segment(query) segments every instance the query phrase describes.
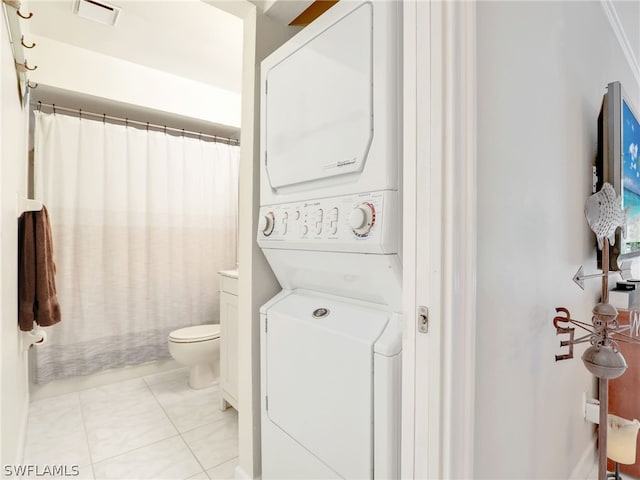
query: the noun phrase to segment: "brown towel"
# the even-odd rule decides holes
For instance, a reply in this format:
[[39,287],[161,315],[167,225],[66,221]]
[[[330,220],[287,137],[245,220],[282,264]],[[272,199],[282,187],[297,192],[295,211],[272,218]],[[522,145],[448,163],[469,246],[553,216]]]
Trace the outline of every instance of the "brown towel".
[[24,331],[32,331],[34,321],[41,326],[51,326],[61,321],[60,307],[57,299],[55,281],[56,267],[53,258],[53,248],[51,231],[47,211],[44,205],[41,211],[24,213],[19,219],[19,234],[18,295],[19,299],[18,308],[18,318],[20,329]]

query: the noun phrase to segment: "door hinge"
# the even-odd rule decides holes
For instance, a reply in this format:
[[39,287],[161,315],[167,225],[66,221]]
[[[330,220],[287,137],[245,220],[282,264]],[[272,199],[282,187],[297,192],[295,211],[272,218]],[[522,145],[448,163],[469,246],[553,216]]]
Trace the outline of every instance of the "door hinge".
[[417,314],[417,328],[418,332],[423,333],[428,333],[429,319],[429,315],[428,308],[424,306],[419,306]]

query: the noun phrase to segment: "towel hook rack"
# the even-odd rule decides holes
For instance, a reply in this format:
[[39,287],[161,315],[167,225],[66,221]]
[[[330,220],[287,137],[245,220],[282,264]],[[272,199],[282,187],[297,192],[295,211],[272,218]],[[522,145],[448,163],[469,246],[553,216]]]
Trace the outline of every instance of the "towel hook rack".
[[16,199],[16,213],[18,218],[25,212],[34,211],[38,211],[42,210],[43,205],[40,201],[32,199],[25,198],[21,196],[17,192]]
[[24,48],[31,49],[35,47],[36,45],[35,41],[34,43],[33,41],[31,45],[29,45],[25,44],[24,39],[24,35],[22,35],[21,38],[21,44]]

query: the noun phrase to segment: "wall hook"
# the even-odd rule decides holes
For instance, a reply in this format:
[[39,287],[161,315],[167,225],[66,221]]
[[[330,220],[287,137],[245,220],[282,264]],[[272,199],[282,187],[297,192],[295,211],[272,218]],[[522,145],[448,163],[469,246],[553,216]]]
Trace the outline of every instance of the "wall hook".
[[29,16],[25,16],[20,13],[21,3],[19,0],[3,0],[4,3],[10,6],[15,9],[18,16],[24,19],[29,19],[33,16],[32,12],[27,15]]
[[27,87],[32,90],[37,88],[39,84],[35,83],[32,85],[30,80],[27,80]]
[[26,62],[22,63],[15,62],[16,69],[20,72],[33,71],[37,69],[38,68],[37,66],[33,67],[29,67],[27,63],[27,60],[24,61]]
[[25,44],[24,39],[24,35],[22,35],[21,38],[21,44],[24,48],[31,49],[35,47],[36,45],[36,43],[33,43],[29,46]]
[[33,17],[33,12],[31,12],[26,16],[22,14],[21,13],[19,9],[17,10],[16,11],[17,15],[21,18],[25,19],[29,19]]

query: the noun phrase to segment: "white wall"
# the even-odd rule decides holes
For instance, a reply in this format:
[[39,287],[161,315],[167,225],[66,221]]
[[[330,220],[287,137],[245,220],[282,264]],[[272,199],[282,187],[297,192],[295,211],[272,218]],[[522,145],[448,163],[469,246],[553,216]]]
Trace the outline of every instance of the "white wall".
[[29,64],[39,67],[28,75],[32,82],[107,100],[146,108],[212,123],[236,127],[240,127],[241,95],[236,93],[109,56],[43,37],[30,33],[29,38],[38,45],[29,54]]
[[0,352],[2,356],[0,364],[1,392],[0,399],[0,465],[16,463],[21,460],[28,404],[27,359],[21,348],[21,340],[17,322],[17,237],[16,192],[26,198],[27,190],[27,155],[26,134],[27,130],[26,115],[22,110],[19,101],[14,62],[9,42],[6,24],[3,20],[0,27],[0,71],[0,105],[2,106],[0,116],[0,234]]
[[241,474],[249,478],[259,478],[261,471],[260,440],[260,352],[259,307],[281,289],[256,242],[257,222],[259,209],[260,175],[259,161],[260,101],[260,62],[270,53],[292,36],[299,29],[278,24],[252,6],[251,12],[244,17],[243,105],[241,135],[240,194],[239,217],[239,382],[239,467]]
[[581,263],[587,272],[596,271],[594,237],[584,220],[583,207],[591,188],[591,166],[594,161],[597,142],[596,120],[607,82],[621,80],[636,105],[640,105],[637,84],[600,2],[556,2],[481,2],[477,3],[478,103],[478,267],[477,284],[478,300],[476,378],[475,479],[564,479],[587,470],[592,457],[587,453],[593,446],[592,427],[581,418],[582,391],[593,396],[593,380],[579,360],[585,346],[576,346],[575,359],[556,363],[553,356],[561,351],[552,323],[555,307],[566,306],[577,320],[590,321],[592,307],[598,300],[598,281],[589,282],[585,293],[571,281]]

